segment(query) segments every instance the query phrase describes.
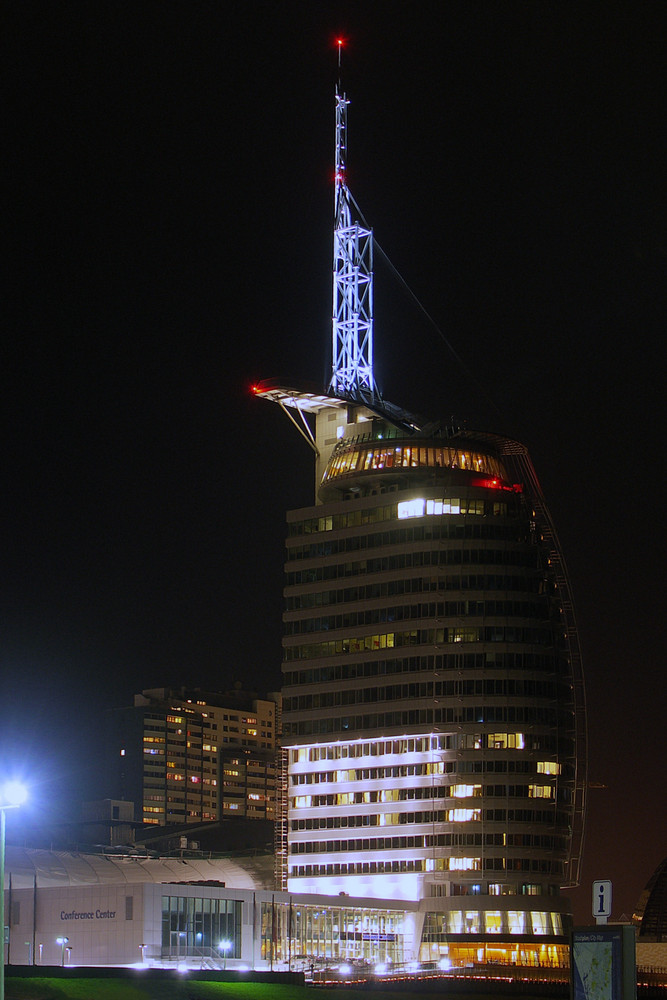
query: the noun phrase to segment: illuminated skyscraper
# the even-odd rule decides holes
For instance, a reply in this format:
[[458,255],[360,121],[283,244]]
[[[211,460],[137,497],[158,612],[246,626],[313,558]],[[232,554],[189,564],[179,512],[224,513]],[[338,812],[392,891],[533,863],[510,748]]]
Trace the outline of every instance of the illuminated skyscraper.
[[585,777],[585,708],[580,656],[565,566],[539,484],[525,446],[508,438],[423,421],[382,400],[372,377],[371,231],[352,219],[344,169],[347,101],[337,96],[336,231],[334,246],[333,374],[328,392],[320,395],[264,382],[254,392],[281,404],[309,437],[317,457],[315,505],[288,513],[286,606],[283,669],[284,746],[289,760],[283,852],[286,885],[294,892],[419,901],[415,948],[421,959],[460,963],[480,956],[507,961],[565,963],[569,908],[559,889],[577,883],[582,842]]

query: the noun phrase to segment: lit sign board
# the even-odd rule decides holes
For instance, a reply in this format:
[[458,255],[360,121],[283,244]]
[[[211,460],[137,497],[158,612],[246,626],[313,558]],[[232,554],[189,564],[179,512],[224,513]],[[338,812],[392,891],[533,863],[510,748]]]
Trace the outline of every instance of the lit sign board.
[[636,994],[635,931],[631,925],[620,925],[612,927],[602,926],[591,928],[573,929],[571,943],[571,1000],[631,1000]]

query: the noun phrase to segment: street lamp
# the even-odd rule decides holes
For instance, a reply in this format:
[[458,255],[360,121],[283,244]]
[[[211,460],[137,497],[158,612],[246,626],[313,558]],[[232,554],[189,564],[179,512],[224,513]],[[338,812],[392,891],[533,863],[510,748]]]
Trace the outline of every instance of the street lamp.
[[232,943],[229,939],[224,939],[219,942],[218,948],[223,954],[223,970],[226,970],[227,953],[232,947]]
[[55,942],[61,946],[61,967],[64,967],[65,961],[65,952],[66,946],[69,941],[69,937],[58,937]]
[[6,810],[19,807],[27,799],[27,791],[23,785],[16,781],[8,781],[0,789],[0,910],[2,929],[2,961],[0,961],[0,1000],[5,1000],[5,911],[4,888],[5,866],[6,820]]

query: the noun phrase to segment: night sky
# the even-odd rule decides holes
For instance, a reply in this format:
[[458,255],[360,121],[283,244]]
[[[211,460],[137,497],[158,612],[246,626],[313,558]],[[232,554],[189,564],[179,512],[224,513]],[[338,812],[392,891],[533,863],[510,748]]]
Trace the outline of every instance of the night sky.
[[347,38],[341,77],[349,98],[349,184],[383,249],[439,329],[428,322],[379,254],[376,258],[376,375],[385,398],[404,407],[517,437],[528,445],[560,535],[572,577],[587,680],[590,739],[589,825],[582,886],[574,895],[577,920],[589,922],[591,879],[614,880],[614,916],[631,912],[641,889],[667,851],[665,604],[664,332],[667,315],[667,126],[664,5],[513,2],[328,3],[8,3],[3,13],[5,287],[2,379],[3,433],[2,768],[25,770],[32,784],[31,822],[105,792],[98,766],[104,708],[130,704],[134,693],[153,686],[279,687],[284,510],[313,502],[313,455],[278,409],[248,393],[256,378],[328,381],[330,358],[333,121],[337,34]]

